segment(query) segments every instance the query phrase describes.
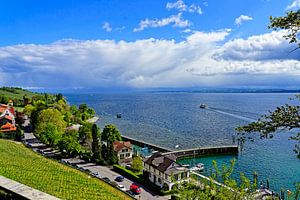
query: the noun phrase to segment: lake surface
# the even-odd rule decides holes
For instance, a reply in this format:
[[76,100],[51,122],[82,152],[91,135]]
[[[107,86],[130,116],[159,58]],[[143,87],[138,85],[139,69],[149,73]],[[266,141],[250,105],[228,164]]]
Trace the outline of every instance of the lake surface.
[[[225,145],[233,144],[233,137],[235,127],[248,123],[278,106],[287,103],[295,103],[287,98],[293,97],[293,94],[272,93],[192,93],[178,92],[165,93],[132,93],[110,94],[70,94],[66,95],[68,101],[72,104],[86,103],[95,109],[97,113],[102,118],[98,123],[102,129],[105,124],[111,123],[116,124],[120,131],[124,135],[172,149],[178,144],[180,149],[195,147]],[[254,170],[259,174],[259,179],[265,181],[267,177],[270,181],[270,187],[278,191],[282,188],[293,188],[293,184],[300,181],[300,159],[298,159],[292,150],[294,146],[295,142],[288,139],[290,135],[296,132],[280,131],[273,139],[265,140],[261,140],[257,138],[252,142],[247,142],[244,146],[243,151],[237,156],[217,156],[205,157],[180,161],[182,162],[192,164],[200,162],[204,163],[206,168],[205,175],[210,173],[212,160],[216,160],[219,165],[229,163],[232,158],[236,158],[237,162],[234,176],[238,176],[238,172],[244,172],[250,179]],[[199,109],[201,103],[207,104],[210,109]],[[122,113],[122,119],[116,118],[116,113]]]

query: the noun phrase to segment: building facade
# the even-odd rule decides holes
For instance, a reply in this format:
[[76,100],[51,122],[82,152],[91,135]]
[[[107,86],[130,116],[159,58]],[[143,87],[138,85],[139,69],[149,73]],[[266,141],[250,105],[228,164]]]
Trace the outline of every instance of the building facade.
[[183,182],[188,182],[189,180],[189,172],[187,168],[180,165],[180,164],[176,163],[176,157],[173,155],[163,155],[160,153],[156,153],[151,156],[151,157],[144,159],[143,164],[143,169],[144,175],[146,175],[151,182],[165,190],[171,190],[174,186]]
[[117,142],[113,142],[113,146],[114,150],[116,153],[118,157],[119,163],[126,163],[131,161],[132,160],[133,150],[132,146],[130,142],[116,141]]

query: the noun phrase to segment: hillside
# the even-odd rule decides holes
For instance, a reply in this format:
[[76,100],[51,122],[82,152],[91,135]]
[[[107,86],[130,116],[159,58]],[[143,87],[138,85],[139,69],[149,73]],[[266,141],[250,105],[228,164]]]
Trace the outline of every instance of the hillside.
[[131,199],[130,197],[98,179],[89,177],[88,175],[77,170],[41,156],[27,148],[22,144],[0,139],[0,155],[1,159],[0,166],[0,174],[6,177],[55,196],[64,199],[112,199],[110,200],[119,199]]
[[5,96],[12,99],[18,99],[23,100],[23,96],[27,96],[29,98],[33,98],[31,97],[38,95],[42,95],[39,93],[31,92],[31,91],[20,88],[12,87],[1,87],[0,90],[0,96]]

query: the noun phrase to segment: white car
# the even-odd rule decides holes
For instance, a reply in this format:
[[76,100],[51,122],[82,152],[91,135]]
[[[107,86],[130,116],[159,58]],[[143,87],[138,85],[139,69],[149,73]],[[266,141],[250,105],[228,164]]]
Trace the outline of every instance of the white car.
[[123,186],[125,185],[118,185],[118,186],[122,191],[126,191],[127,189]]

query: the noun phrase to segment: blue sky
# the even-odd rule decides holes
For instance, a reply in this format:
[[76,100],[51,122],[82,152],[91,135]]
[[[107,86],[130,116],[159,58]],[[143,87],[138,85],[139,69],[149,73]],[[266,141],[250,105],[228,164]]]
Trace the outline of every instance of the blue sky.
[[[41,1],[29,0],[25,1],[17,0],[1,1],[0,12],[0,85],[14,85],[28,87],[55,88],[81,88],[92,87],[121,88],[200,87],[295,87],[299,84],[298,77],[300,73],[299,52],[287,53],[294,48],[281,38],[286,32],[268,30],[269,16],[282,16],[286,11],[300,9],[300,0],[229,0],[216,1],[208,0],[97,0],[82,1],[76,0],[45,0]],[[288,80],[283,83],[278,83],[278,78]]]

